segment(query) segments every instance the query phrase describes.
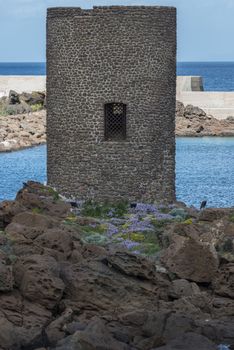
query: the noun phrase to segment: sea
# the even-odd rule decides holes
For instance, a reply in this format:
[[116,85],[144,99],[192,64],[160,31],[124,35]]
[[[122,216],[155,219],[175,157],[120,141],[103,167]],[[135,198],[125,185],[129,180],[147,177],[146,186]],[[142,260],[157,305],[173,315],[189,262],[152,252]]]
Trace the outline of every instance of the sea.
[[[184,76],[188,75],[203,76],[204,88],[207,91],[234,91],[234,62],[177,62],[177,75],[181,75]],[[29,62],[25,63],[0,63],[0,75],[46,75],[46,66],[45,62]]]
[[[198,208],[203,200],[207,200],[207,207],[230,207],[234,206],[234,137],[221,137],[187,138],[181,137],[176,139],[176,190],[177,200],[183,201],[190,206],[194,206]],[[14,199],[16,193],[29,179],[46,183],[46,145],[39,146],[14,152],[0,153],[0,200],[9,199]]]
[[[176,141],[176,191],[177,199],[184,202],[188,205],[198,207],[203,200],[207,200],[208,207],[234,207],[234,137],[218,137],[188,138],[179,137]],[[46,180],[46,146],[40,146],[11,153],[0,153],[0,200],[13,199],[18,191],[23,185],[23,183],[30,179],[44,183]],[[201,75],[204,79],[205,90],[210,91],[234,91],[234,63],[226,62],[194,62],[185,62],[177,64],[177,75]],[[46,70],[45,63],[0,63],[0,75],[46,75]]]

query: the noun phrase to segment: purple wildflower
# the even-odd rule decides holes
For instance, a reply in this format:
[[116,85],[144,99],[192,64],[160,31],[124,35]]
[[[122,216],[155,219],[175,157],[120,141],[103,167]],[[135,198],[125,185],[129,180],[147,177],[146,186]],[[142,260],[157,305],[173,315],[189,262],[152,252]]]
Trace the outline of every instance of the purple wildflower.
[[110,223],[108,223],[107,234],[109,237],[113,237],[111,236],[118,234],[119,231],[117,227],[114,225]]
[[173,216],[169,214],[158,212],[155,214],[155,218],[158,220],[172,220],[173,218]]
[[147,219],[141,220],[139,218],[137,214],[129,219],[129,225],[126,230],[123,231],[128,232],[143,232],[153,230],[154,228],[150,221],[150,219],[145,218]]
[[114,211],[115,213],[114,209],[110,209],[108,213],[107,214],[108,217],[113,217],[114,215]]
[[139,212],[141,212],[147,214],[151,213],[155,213],[157,210],[156,206],[152,204],[138,203],[137,203],[136,207],[136,211]]
[[130,249],[134,248],[135,247],[139,246],[140,243],[129,240],[124,240],[122,243],[125,248]]

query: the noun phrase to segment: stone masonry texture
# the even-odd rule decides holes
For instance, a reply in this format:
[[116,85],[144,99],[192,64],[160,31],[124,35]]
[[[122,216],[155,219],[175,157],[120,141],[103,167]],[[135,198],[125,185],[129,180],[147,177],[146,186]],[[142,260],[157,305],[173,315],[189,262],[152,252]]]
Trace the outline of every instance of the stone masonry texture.
[[[49,8],[47,15],[47,93],[48,183],[61,193],[81,199],[93,199],[99,201],[114,201],[123,200],[149,202],[169,202],[175,200],[175,106],[176,84],[176,9],[171,7],[112,6],[110,7],[95,7],[89,10],[78,8]],[[106,141],[104,137],[104,104],[113,102],[126,104],[126,139],[119,141]]]

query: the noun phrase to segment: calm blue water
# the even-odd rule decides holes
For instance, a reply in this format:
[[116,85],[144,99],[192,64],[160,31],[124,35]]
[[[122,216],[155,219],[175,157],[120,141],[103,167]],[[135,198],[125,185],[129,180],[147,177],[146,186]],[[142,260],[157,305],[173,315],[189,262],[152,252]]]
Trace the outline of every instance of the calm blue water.
[[[210,91],[234,91],[234,62],[179,62],[177,65],[177,75],[198,75],[204,77],[204,84],[205,90]],[[46,63],[0,63],[0,75],[46,75]]]
[[176,177],[177,199],[185,202],[188,204],[198,206],[202,200],[207,199],[209,206],[223,207],[234,206],[234,137],[227,138],[223,137],[205,137],[203,138],[178,138],[177,141],[176,164]]
[[[223,207],[234,206],[234,138],[208,138],[177,138],[177,144],[176,167],[176,175],[177,199],[181,200],[190,205],[194,205],[198,207],[202,200],[208,199],[208,206]],[[11,153],[0,153],[0,200],[14,198],[17,191],[22,187],[22,183],[30,179],[42,182],[46,181],[46,145]]]
[[46,178],[46,146],[39,146],[34,148],[26,149],[21,151],[5,153],[0,153],[0,200],[7,199],[13,199],[16,193],[22,186],[23,182],[27,182],[29,179],[39,181],[43,183]]
[[234,62],[183,62],[177,64],[177,75],[194,75],[203,76],[204,90],[209,91],[234,91]]
[[23,63],[0,63],[0,75],[46,75],[46,64],[44,63],[38,62],[34,63],[27,62]]

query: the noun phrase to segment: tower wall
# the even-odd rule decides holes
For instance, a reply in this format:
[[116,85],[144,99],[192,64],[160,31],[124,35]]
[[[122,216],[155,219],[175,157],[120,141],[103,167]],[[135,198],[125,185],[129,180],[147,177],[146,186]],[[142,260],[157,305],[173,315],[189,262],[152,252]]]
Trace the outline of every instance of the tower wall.
[[[175,121],[176,67],[176,9],[169,7],[117,7],[96,7],[91,10],[83,10],[79,8],[48,8],[47,23],[47,108],[48,168],[48,183],[64,194],[82,199],[89,199],[114,201],[120,199],[149,202],[175,200],[175,138],[174,133]],[[126,104],[126,139],[119,141],[104,140],[104,105],[113,102]]]

